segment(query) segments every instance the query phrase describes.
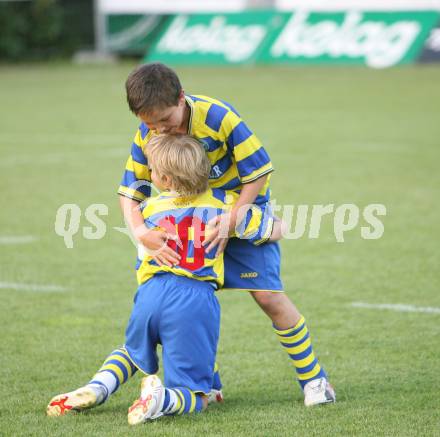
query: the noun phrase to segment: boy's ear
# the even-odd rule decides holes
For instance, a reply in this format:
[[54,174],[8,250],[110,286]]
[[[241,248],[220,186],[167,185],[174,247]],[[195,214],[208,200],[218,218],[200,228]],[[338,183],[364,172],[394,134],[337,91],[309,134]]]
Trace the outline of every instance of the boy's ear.
[[180,91],[179,98],[179,103],[182,102],[186,101],[185,100],[185,93],[183,89]]
[[170,176],[164,174],[164,175],[161,176],[162,184],[163,182],[164,186],[170,186],[171,184],[171,180]]

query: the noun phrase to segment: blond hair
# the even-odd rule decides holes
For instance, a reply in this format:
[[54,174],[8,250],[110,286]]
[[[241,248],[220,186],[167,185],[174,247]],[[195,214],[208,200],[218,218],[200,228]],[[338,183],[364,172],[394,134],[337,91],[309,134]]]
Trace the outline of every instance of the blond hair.
[[210,162],[202,145],[197,139],[189,135],[179,134],[161,134],[151,138],[144,148],[144,153],[149,161],[153,166],[158,177],[167,176],[171,179],[171,188],[184,196],[189,196],[201,194],[208,189],[208,183],[211,166]]

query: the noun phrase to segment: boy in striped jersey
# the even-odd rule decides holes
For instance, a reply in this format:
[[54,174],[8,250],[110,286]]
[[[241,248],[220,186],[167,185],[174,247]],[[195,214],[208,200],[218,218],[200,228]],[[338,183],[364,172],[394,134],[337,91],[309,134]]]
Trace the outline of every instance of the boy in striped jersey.
[[[131,73],[126,82],[127,100],[131,111],[140,119],[141,123],[136,133],[119,190],[121,207],[126,221],[141,245],[156,252],[155,259],[158,265],[172,266],[179,262],[179,255],[170,247],[164,244],[167,240],[166,232],[159,230],[148,230],[138,209],[140,203],[151,196],[151,175],[142,149],[151,137],[160,133],[176,133],[191,134],[204,144],[206,153],[211,163],[209,187],[235,191],[240,196],[229,214],[229,229],[234,229],[240,208],[249,204],[255,204],[265,211],[270,197],[269,181],[273,168],[270,159],[261,143],[230,104],[210,97],[189,95],[185,93],[175,72],[163,64],[154,63],[140,66]],[[222,217],[214,219],[215,230],[203,241],[208,253],[216,246],[219,253],[224,250],[225,280],[223,287],[247,291],[272,321],[274,332],[291,360],[304,395],[304,403],[308,406],[335,401],[335,395],[326,374],[314,355],[305,320],[284,292],[280,277],[280,253],[278,243],[271,242],[257,246],[237,238],[226,238],[225,232],[221,233]],[[121,354],[126,354],[124,350],[116,349],[107,358],[97,373],[105,374],[112,362],[122,360]],[[124,383],[133,373],[129,372],[122,376],[118,373],[116,385]],[[215,372],[213,388],[221,387],[219,375]],[[130,358],[125,355],[124,363]]]
[[[139,287],[135,297],[132,313],[127,327],[125,348],[117,357],[124,358],[124,353],[128,357],[126,370],[137,368],[149,375],[142,380],[141,396],[129,409],[128,418],[129,424],[136,425],[166,415],[199,412],[206,408],[212,386],[220,324],[220,308],[214,291],[223,285],[223,254],[216,251],[206,253],[202,245],[209,228],[208,223],[214,218],[227,212],[238,197],[236,193],[228,193],[223,190],[208,188],[208,178],[211,166],[203,147],[195,138],[187,135],[161,135],[153,137],[148,144],[149,169],[155,186],[162,190],[162,194],[144,201],[141,208],[145,224],[150,229],[165,229],[169,237],[168,246],[174,248],[182,257],[176,266],[159,265],[151,255],[144,256],[138,270]],[[252,244],[260,244],[264,241],[277,239],[281,237],[280,222],[275,222],[270,212],[264,213],[254,204],[244,215],[234,235],[246,239]],[[62,402],[64,409],[74,408],[78,393],[73,392],[54,398],[48,408],[48,415],[59,416]],[[105,398],[113,388],[106,375],[98,374],[88,385],[89,393],[103,393]],[[155,374],[158,370],[157,344],[162,345],[165,386]]]

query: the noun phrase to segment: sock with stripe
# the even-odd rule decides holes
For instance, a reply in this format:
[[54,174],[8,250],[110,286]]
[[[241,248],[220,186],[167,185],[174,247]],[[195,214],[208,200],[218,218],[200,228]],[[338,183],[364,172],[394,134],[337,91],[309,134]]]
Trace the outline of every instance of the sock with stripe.
[[203,408],[202,395],[186,388],[178,387],[180,388],[165,388],[165,397],[162,412],[166,415],[181,415],[196,412],[200,412]]
[[274,324],[274,329],[281,344],[288,354],[292,361],[295,367],[298,381],[302,389],[309,381],[323,377],[328,378],[324,370],[320,365],[313,351],[310,335],[303,316],[302,315],[297,324],[291,328],[283,330],[277,329]]
[[126,382],[137,370],[134,364],[131,360],[126,350],[122,347],[115,350],[108,356],[98,371],[87,385],[92,388],[97,395],[98,399],[98,404],[106,401],[108,397],[118,389],[120,385]]

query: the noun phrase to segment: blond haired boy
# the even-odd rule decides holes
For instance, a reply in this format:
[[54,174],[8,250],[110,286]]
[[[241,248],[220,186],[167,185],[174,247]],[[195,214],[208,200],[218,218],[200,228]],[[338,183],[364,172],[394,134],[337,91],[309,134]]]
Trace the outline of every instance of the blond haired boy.
[[[220,308],[214,291],[222,287],[224,279],[223,253],[205,252],[203,243],[209,231],[209,222],[217,216],[227,213],[239,195],[209,188],[208,181],[211,166],[203,147],[199,141],[188,135],[160,135],[152,138],[145,148],[153,184],[163,192],[140,205],[147,229],[164,229],[169,238],[166,244],[180,255],[179,264],[172,266],[157,263],[153,253],[144,257],[137,271],[137,277],[139,285],[126,331],[125,352],[133,364],[149,377],[143,377],[140,396],[129,409],[128,422],[133,426],[164,415],[192,413],[202,411],[208,405],[208,396],[212,389],[220,322]],[[257,206],[251,205],[234,234],[255,244],[281,237],[280,224],[268,213],[264,214]],[[72,404],[77,410],[77,391],[56,397],[48,407],[48,415],[59,415],[59,401],[64,398],[64,405]],[[157,347],[161,343],[164,375],[164,385],[156,375],[158,369]],[[105,389],[109,393],[105,380],[91,382],[87,387],[92,391]]]

